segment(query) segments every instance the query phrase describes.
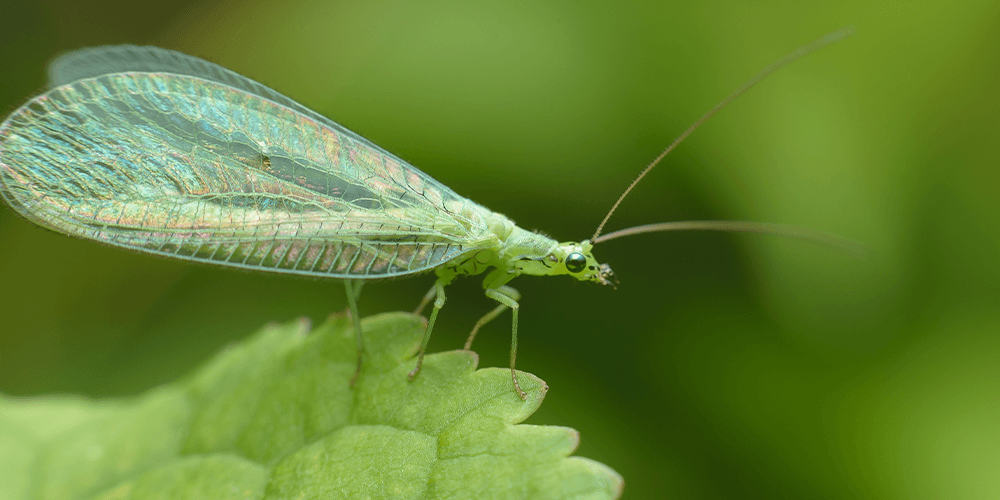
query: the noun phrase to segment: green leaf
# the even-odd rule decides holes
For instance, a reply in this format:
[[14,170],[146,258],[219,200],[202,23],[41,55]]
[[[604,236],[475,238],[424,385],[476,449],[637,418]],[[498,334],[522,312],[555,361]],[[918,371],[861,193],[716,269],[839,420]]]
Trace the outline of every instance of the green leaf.
[[530,394],[523,402],[513,390],[508,369],[476,369],[477,357],[470,351],[454,351],[430,355],[413,383],[407,379],[425,325],[418,316],[396,313],[366,318],[364,365],[355,389],[349,386],[355,363],[353,329],[345,317],[337,316],[311,332],[306,321],[267,327],[244,343],[232,347],[183,380],[130,399],[96,401],[78,397],[0,398],[0,499],[121,499],[392,498],[489,498],[600,499],[620,496],[622,479],[605,465],[571,455],[578,443],[578,434],[570,428],[518,424],[538,408],[548,387],[531,374],[520,373],[521,386]]

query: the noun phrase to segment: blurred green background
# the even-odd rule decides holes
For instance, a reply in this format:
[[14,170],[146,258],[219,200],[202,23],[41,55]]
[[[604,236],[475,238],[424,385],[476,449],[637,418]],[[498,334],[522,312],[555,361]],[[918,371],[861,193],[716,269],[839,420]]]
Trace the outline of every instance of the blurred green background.
[[[792,49],[834,29],[853,24],[858,34],[784,70],[710,121],[637,188],[608,228],[682,219],[737,219],[800,224],[861,240],[874,252],[864,263],[829,248],[764,236],[677,233],[643,236],[601,244],[594,253],[612,265],[622,282],[617,291],[571,280],[524,277],[513,282],[523,292],[519,367],[543,377],[551,387],[546,403],[528,422],[572,426],[583,434],[579,454],[606,463],[626,477],[625,498],[805,498],[1000,499],[1000,238],[996,216],[1000,211],[1000,99],[1000,5],[996,2],[672,2],[512,1],[508,2],[124,1],[37,0],[7,5],[0,40],[0,105],[4,115],[43,89],[45,62],[63,50],[113,43],[153,44],[198,55],[259,80],[380,144],[467,197],[560,240],[588,238],[609,206],[642,167],[687,126],[756,71]],[[11,394],[81,393],[96,396],[130,395],[177,378],[227,344],[245,337],[265,323],[307,316],[317,322],[346,306],[340,283],[213,268],[132,253],[42,230],[1,207],[0,223],[0,392]],[[430,350],[458,349],[475,319],[492,307],[475,278],[453,284]],[[364,314],[413,308],[433,281],[429,276],[366,285],[361,305]],[[509,315],[485,329],[475,345],[485,367],[506,365]]]

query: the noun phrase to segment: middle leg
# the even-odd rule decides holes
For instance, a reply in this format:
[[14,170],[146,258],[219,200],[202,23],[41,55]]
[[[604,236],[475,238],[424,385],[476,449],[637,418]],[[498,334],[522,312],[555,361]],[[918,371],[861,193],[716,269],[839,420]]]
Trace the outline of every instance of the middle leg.
[[[491,311],[486,314],[477,321],[469,335],[464,347],[465,350],[470,350],[473,342],[480,328],[491,321],[508,308],[507,304],[500,304]],[[517,290],[509,286],[505,285],[498,288],[501,292],[516,301],[520,300],[521,295]]]
[[[407,375],[411,382],[421,369],[426,350],[438,313],[445,303],[446,299],[444,288],[448,282],[442,279],[438,279],[435,283],[433,291],[435,297],[434,304],[422,342],[419,352],[416,367]],[[425,298],[431,296],[430,291]]]

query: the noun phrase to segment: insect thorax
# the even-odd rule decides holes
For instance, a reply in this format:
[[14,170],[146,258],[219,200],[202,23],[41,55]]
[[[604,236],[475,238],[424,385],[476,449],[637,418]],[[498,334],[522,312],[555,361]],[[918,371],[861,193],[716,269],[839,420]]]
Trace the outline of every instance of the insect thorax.
[[489,232],[496,236],[490,247],[482,248],[466,253],[450,261],[437,270],[438,276],[477,275],[493,268],[503,273],[511,273],[512,277],[520,273],[519,262],[540,260],[551,254],[558,242],[544,235],[519,228],[509,219],[501,214],[489,212],[480,214],[484,219]]
[[591,252],[593,246],[590,241],[572,242],[559,242],[541,233],[528,231],[518,227],[506,217],[469,202],[470,206],[476,209],[484,224],[485,233],[489,234],[491,241],[487,244],[465,253],[437,269],[437,275],[447,283],[459,275],[477,275],[492,269],[484,280],[484,288],[496,288],[522,274],[541,276],[569,275],[579,280],[608,284],[613,273],[607,265],[598,263]]

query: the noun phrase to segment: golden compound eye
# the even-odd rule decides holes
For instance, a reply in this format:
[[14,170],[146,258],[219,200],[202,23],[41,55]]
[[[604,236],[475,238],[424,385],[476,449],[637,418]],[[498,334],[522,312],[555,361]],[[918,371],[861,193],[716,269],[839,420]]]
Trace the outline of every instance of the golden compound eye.
[[565,264],[568,271],[572,273],[578,273],[582,271],[586,268],[587,263],[587,259],[580,253],[573,253],[567,256]]

